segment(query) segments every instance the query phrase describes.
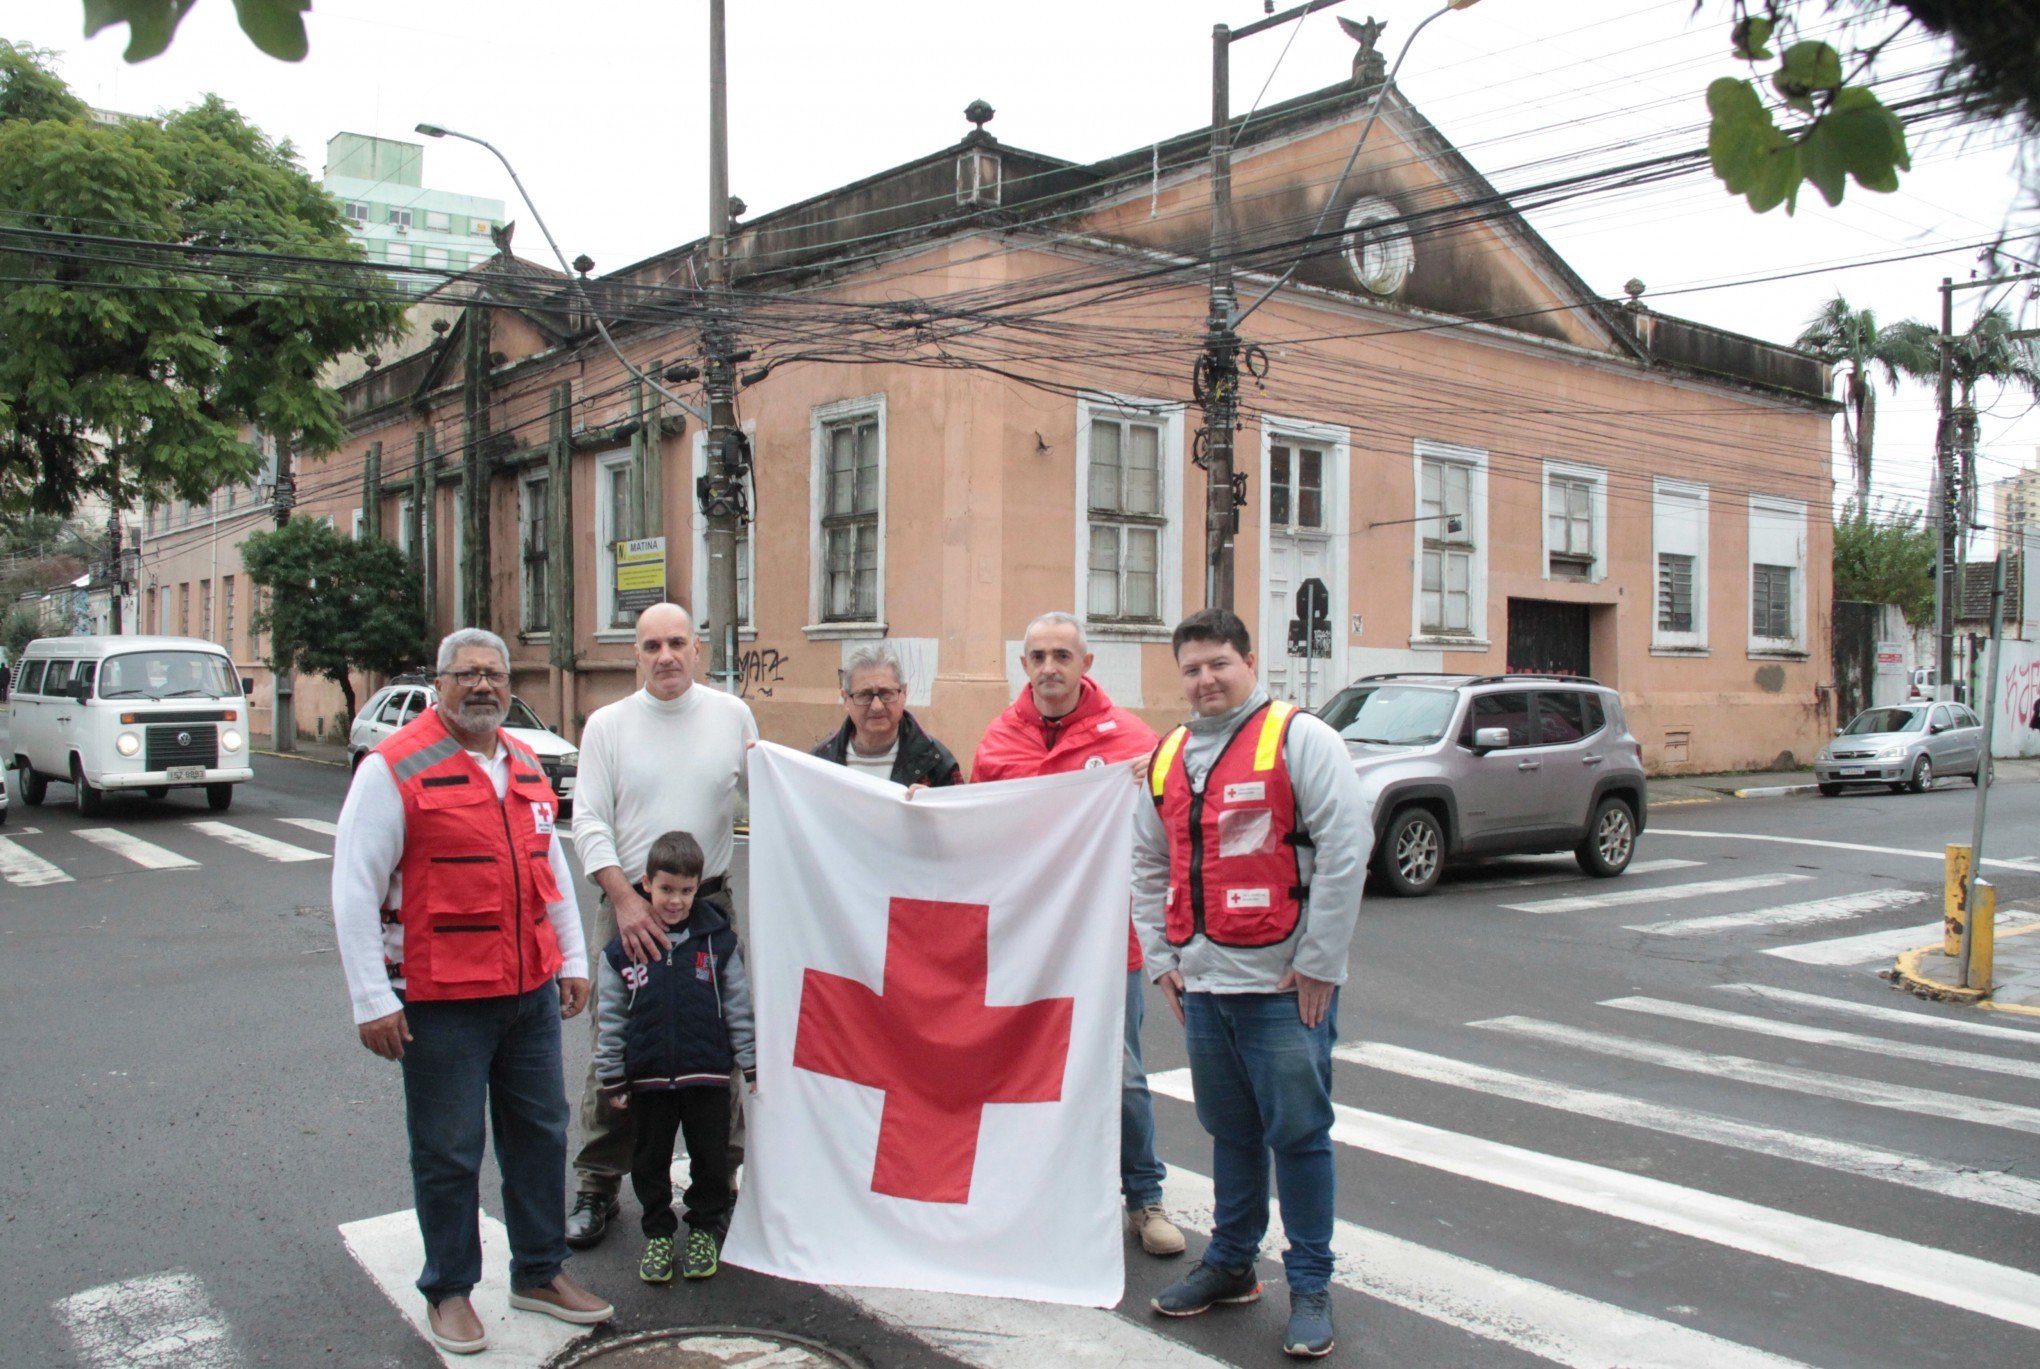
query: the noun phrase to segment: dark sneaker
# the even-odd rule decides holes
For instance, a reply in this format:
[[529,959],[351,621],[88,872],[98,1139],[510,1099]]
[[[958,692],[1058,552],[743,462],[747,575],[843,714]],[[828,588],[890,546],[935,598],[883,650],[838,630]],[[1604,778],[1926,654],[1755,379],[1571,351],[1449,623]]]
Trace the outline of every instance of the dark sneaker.
[[639,1267],[639,1277],[647,1283],[664,1284],[671,1282],[674,1272],[675,1243],[669,1236],[648,1239]]
[[719,1270],[719,1241],[712,1232],[701,1229],[689,1229],[683,1265],[683,1276],[688,1279],[704,1279],[714,1276]]
[[1261,1294],[1261,1284],[1253,1268],[1233,1271],[1200,1260],[1183,1278],[1162,1289],[1150,1302],[1154,1310],[1165,1315],[1183,1317],[1200,1314],[1216,1304],[1241,1304],[1257,1301]]
[[582,1190],[577,1195],[565,1223],[565,1241],[573,1249],[585,1249],[597,1245],[604,1239],[610,1223],[621,1210],[615,1197]]
[[1293,1357],[1323,1357],[1334,1348],[1334,1333],[1331,1315],[1331,1302],[1328,1288],[1308,1292],[1291,1291],[1291,1308],[1283,1343],[1284,1352]]

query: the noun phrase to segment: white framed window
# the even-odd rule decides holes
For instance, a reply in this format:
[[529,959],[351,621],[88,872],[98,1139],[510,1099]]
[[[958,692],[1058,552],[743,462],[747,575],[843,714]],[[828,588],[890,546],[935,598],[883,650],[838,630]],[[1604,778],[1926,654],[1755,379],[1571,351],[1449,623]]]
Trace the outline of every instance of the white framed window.
[[[737,582],[739,635],[754,633],[756,621],[753,604],[754,564],[753,549],[753,521],[748,517],[737,530]],[[691,578],[695,599],[705,615],[711,610],[706,598],[709,575],[707,543],[704,526],[703,533],[695,538]],[[692,446],[692,474],[697,482],[707,474],[706,431],[696,429]],[[743,478],[746,508],[756,515],[754,470],[747,469]],[[753,428],[747,422],[742,429],[747,437],[756,438]]]
[[1704,484],[1662,478],[1652,481],[1653,591],[1651,650],[1665,654],[1704,654],[1708,649],[1708,534],[1709,490]]
[[521,631],[530,634],[546,633],[550,627],[549,582],[549,516],[550,476],[544,472],[526,476],[520,483],[519,539],[521,570]]
[[352,511],[350,529],[350,539],[358,542],[362,540],[365,528],[365,510],[358,507]]
[[1601,581],[1607,574],[1607,477],[1604,469],[1548,460],[1544,464],[1544,578],[1556,580]]
[[235,642],[236,603],[235,599],[236,577],[230,575],[221,578],[221,615],[222,629],[219,641],[232,654]]
[[423,249],[423,263],[427,268],[444,269],[450,267],[450,254],[446,248],[429,246]]
[[1750,589],[1749,653],[1761,656],[1803,656],[1806,652],[1805,607],[1805,578],[1807,507],[1803,501],[1757,494],[1749,496],[1748,581]]
[[414,507],[414,501],[408,497],[399,498],[397,509],[396,543],[399,550],[408,559],[413,555],[412,524],[412,514]]
[[389,223],[399,231],[408,231],[413,225],[413,211],[408,208],[391,207],[389,211]]
[[1077,601],[1082,604],[1087,631],[1161,640],[1181,614],[1183,418],[1181,408],[1162,401],[1128,398],[1105,401],[1079,401],[1077,419]]
[[212,582],[209,578],[199,581],[200,615],[200,637],[212,641],[213,631],[213,605]]
[[627,448],[599,455],[595,464],[595,529],[598,575],[598,635],[610,640],[629,640],[636,615],[617,607],[616,581],[617,543],[635,539],[639,534],[633,495],[632,454]]
[[867,630],[884,624],[885,398],[881,395],[816,407],[811,414],[812,469],[811,476],[812,628]]
[[369,218],[369,206],[364,202],[346,199],[343,203],[343,217],[346,222],[357,227],[366,225]]
[[451,231],[452,226],[451,215],[445,211],[437,211],[427,210],[426,215],[426,229],[433,231],[446,232]]
[[1488,650],[1486,598],[1487,560],[1486,535],[1487,453],[1481,449],[1419,440],[1414,447],[1415,501],[1413,531],[1416,572],[1413,589],[1412,647],[1483,651]]
[[453,508],[451,545],[452,559],[450,583],[452,591],[452,613],[456,622],[464,621],[465,610],[466,558],[466,490],[457,486],[453,494]]

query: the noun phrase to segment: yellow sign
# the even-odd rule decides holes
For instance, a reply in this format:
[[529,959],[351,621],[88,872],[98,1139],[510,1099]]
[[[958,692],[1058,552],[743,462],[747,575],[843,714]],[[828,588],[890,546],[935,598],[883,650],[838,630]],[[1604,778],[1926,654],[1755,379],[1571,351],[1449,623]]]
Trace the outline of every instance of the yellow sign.
[[663,537],[617,542],[614,548],[615,606],[621,611],[640,611],[664,600],[666,596],[666,543]]

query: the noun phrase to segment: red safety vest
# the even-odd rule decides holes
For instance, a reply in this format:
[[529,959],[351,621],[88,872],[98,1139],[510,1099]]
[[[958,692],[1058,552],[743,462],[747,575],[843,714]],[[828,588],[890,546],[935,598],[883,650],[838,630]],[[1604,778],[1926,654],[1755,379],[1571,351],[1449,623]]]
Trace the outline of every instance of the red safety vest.
[[1189,728],[1178,726],[1159,745],[1150,764],[1150,790],[1170,842],[1170,881],[1164,931],[1169,944],[1180,947],[1199,935],[1218,945],[1247,948],[1274,945],[1292,936],[1300,922],[1305,894],[1298,849],[1310,842],[1298,829],[1296,802],[1283,751],[1288,727],[1298,711],[1293,704],[1274,700],[1246,719],[1227,742],[1200,786],[1192,783],[1180,753]]
[[545,906],[562,898],[547,857],[558,800],[533,753],[501,731],[497,739],[508,751],[510,774],[505,796],[499,801],[489,776],[446,729],[436,708],[430,708],[374,748],[387,762],[399,788],[405,816],[400,908],[384,915],[403,924],[403,960],[390,973],[403,979],[408,1000],[450,1000],[515,995],[540,987],[556,974],[563,961]]

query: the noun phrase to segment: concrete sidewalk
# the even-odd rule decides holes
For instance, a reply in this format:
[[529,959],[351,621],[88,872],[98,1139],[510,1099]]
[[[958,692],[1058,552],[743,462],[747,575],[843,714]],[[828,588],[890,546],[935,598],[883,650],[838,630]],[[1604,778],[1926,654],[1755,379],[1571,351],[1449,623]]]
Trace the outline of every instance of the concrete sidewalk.
[[[1651,807],[1734,798],[1757,798],[1818,792],[1813,770],[1807,770],[1663,776],[1652,777],[1647,786]],[[1999,759],[1995,764],[1998,783],[2020,783],[2040,781],[2040,758]],[[1936,787],[1948,785],[1968,787],[1967,779],[1941,778]]]
[[1995,938],[1991,990],[1961,988],[1959,959],[1945,955],[1941,942],[1902,953],[1889,977],[1918,996],[1970,1004],[1990,1010],[2040,1018],[2040,934],[2040,923],[2000,931]]
[[295,751],[288,753],[280,752],[265,746],[251,746],[251,752],[256,755],[346,768],[351,764],[347,747],[343,745],[300,739]]

